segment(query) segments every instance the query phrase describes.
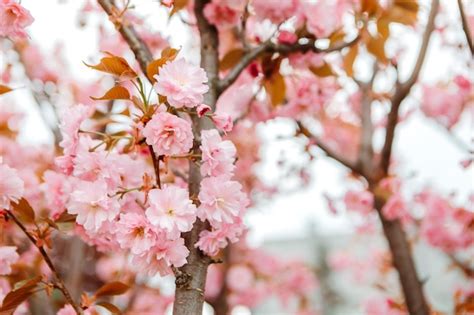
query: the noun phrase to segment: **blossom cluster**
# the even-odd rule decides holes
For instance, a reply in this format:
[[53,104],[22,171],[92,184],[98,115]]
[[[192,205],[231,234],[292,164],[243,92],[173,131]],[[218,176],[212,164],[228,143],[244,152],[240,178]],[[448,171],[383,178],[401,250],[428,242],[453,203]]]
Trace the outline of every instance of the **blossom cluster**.
[[31,15],[29,11],[22,6],[15,0],[0,0],[0,36],[5,36],[15,38],[23,38],[27,37],[27,32],[26,34],[25,28],[33,23],[34,19]]
[[[236,149],[231,141],[223,140],[217,129],[203,130],[201,134],[200,157],[202,180],[199,196],[191,196],[181,181],[177,180],[160,183],[157,178],[166,175],[166,169],[155,170],[151,164],[152,159],[162,160],[171,166],[174,159],[195,158],[197,153],[192,150],[194,138],[190,120],[184,115],[172,114],[177,110],[192,110],[203,105],[203,95],[208,91],[206,74],[202,69],[189,63],[183,59],[168,61],[156,76],[155,91],[167,100],[160,105],[153,105],[153,112],[146,118],[136,120],[131,126],[148,147],[141,149],[139,144],[133,152],[126,152],[124,143],[108,149],[101,140],[93,137],[97,132],[83,130],[88,127],[95,109],[93,105],[76,105],[66,111],[61,122],[63,155],[55,159],[60,172],[50,171],[45,172],[43,188],[54,218],[59,218],[64,210],[75,216],[77,231],[83,238],[103,251],[124,250],[131,254],[131,262],[138,270],[165,275],[171,273],[171,266],[179,267],[185,264],[188,252],[181,234],[191,230],[196,219],[210,222],[211,230],[202,232],[200,241],[195,245],[209,255],[214,255],[230,241],[235,242],[243,231],[242,217],[248,202],[240,184],[232,179]],[[198,207],[192,202],[199,199]],[[158,185],[151,184],[153,177]],[[200,119],[212,118],[212,114]]]

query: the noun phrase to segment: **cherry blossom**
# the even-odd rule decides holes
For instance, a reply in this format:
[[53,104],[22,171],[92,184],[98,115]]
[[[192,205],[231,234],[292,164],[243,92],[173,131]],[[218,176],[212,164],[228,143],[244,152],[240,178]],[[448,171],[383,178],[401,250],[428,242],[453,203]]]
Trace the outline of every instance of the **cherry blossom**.
[[146,210],[146,215],[147,217],[153,225],[165,230],[168,236],[173,239],[177,238],[181,232],[186,232],[190,230],[196,218],[196,207],[188,197],[188,193],[187,190],[174,186],[167,186],[162,189],[154,189],[149,192],[149,206]]
[[199,200],[202,202],[198,209],[198,217],[202,220],[208,219],[212,224],[227,223],[234,223],[235,218],[241,214],[248,204],[248,199],[242,191],[242,187],[237,181],[228,180],[225,175],[216,177],[211,177],[203,179],[201,183],[201,190],[199,194]]
[[29,11],[27,10],[17,2],[14,0],[0,0],[0,36],[6,36],[14,38],[24,38],[28,36],[24,28],[32,24],[34,20]]
[[23,180],[19,177],[18,172],[14,169],[5,164],[1,164],[1,156],[0,159],[0,209],[10,209],[10,202],[18,202],[24,194],[24,184]]
[[208,80],[206,74],[203,69],[188,62],[181,58],[174,61],[169,62],[161,68],[159,74],[155,76],[157,82],[154,86],[157,93],[166,97],[170,105],[176,108],[187,107],[192,108],[202,103],[204,94],[208,91],[208,86],[205,84]]
[[201,174],[204,176],[232,175],[235,168],[234,162],[236,153],[236,149],[233,143],[227,139],[223,141],[217,130],[214,129],[202,131],[201,138],[201,147],[202,155]]
[[115,219],[120,210],[120,206],[117,200],[108,196],[109,190],[108,192],[107,184],[102,179],[94,182],[81,181],[76,185],[70,197],[67,207],[67,211],[72,214],[77,214],[76,223],[83,225],[86,230],[94,232],[99,230],[103,223],[107,221],[111,221]]
[[157,240],[157,235],[151,225],[143,214],[133,213],[122,213],[119,220],[116,225],[116,229],[115,233],[118,242],[122,248],[130,250],[132,254],[136,254],[138,255],[148,250],[156,244]]
[[11,273],[12,269],[11,270],[11,265],[17,262],[20,256],[19,256],[17,252],[17,248],[13,246],[0,246],[0,276],[3,275],[7,275]]
[[143,134],[146,138],[146,142],[154,148],[155,152],[159,155],[174,155],[185,154],[191,149],[193,141],[193,137],[190,123],[183,119],[165,112],[157,112],[147,124],[143,130]]

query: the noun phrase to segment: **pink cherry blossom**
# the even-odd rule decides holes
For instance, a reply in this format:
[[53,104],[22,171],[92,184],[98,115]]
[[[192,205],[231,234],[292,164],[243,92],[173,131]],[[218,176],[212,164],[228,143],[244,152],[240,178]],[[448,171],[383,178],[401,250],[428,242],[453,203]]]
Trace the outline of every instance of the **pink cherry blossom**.
[[165,230],[168,236],[173,239],[179,237],[180,233],[190,231],[196,218],[196,207],[189,198],[187,190],[176,186],[171,185],[165,187],[162,189],[154,189],[149,192],[149,206],[146,210],[146,216],[153,225]]
[[202,117],[208,112],[211,110],[211,107],[205,104],[201,104],[197,106],[196,110],[198,117]]
[[[5,209],[10,209],[10,202],[18,202],[22,197],[24,193],[24,182],[19,176],[16,170],[4,164],[1,164],[0,165],[0,210]],[[0,163],[1,163],[1,156],[0,158]]]
[[211,118],[218,129],[219,129],[226,133],[232,131],[233,127],[233,120],[231,116],[225,113],[220,112],[216,112]]
[[94,182],[81,181],[78,183],[70,197],[67,209],[70,214],[77,214],[76,221],[79,224],[83,225],[86,230],[94,231],[98,231],[104,222],[114,220],[120,210],[120,206],[116,198],[109,198],[108,193],[107,184],[102,179]]
[[468,210],[460,207],[454,207],[449,200],[441,196],[437,193],[429,190],[425,190],[417,196],[417,200],[425,210],[426,214],[421,224],[421,235],[433,246],[438,247],[447,252],[452,252],[466,248],[474,244],[474,235],[470,232],[470,228],[474,222],[474,212]]
[[22,6],[14,0],[0,0],[0,36],[5,36],[15,38],[24,38],[28,36],[24,28],[32,24],[34,20],[29,11]]
[[43,177],[44,181],[41,185],[41,189],[43,192],[47,206],[50,209],[53,219],[57,219],[65,210],[67,201],[69,200],[69,196],[71,192],[71,184],[68,177],[63,174],[49,170],[44,173]]
[[450,90],[445,86],[434,86],[423,86],[423,99],[421,105],[421,109],[426,116],[432,118],[439,123],[447,128],[453,127],[458,121],[464,108],[464,94],[457,91]]
[[267,18],[276,24],[280,23],[286,20],[295,15],[298,5],[299,0],[289,0],[285,1],[275,0],[253,0],[252,2],[254,9],[256,13],[259,18]]
[[130,250],[132,254],[140,254],[148,250],[156,244],[157,236],[151,225],[143,214],[133,213],[120,214],[120,218],[116,225],[116,230],[115,234],[119,243],[121,248]]
[[337,0],[335,1],[329,1],[305,2],[301,7],[302,12],[306,19],[306,25],[309,32],[313,33],[316,37],[321,38],[327,37],[339,27],[342,21],[342,14],[345,10],[345,0]]
[[348,191],[344,197],[344,201],[346,208],[350,211],[354,211],[358,212],[363,215],[367,214],[371,212],[373,208],[373,201],[374,199],[372,194],[368,191],[364,190],[365,191]]
[[0,246],[0,276],[3,275],[7,275],[11,273],[12,269],[11,270],[11,265],[17,262],[20,256],[19,256],[17,252],[17,248],[14,246]]
[[143,130],[143,134],[146,138],[147,145],[152,145],[157,155],[168,155],[166,156],[184,154],[191,149],[193,142],[193,136],[190,123],[187,121],[174,115],[164,112],[159,112],[153,115],[152,119],[148,122]]
[[244,265],[234,265],[228,270],[227,277],[227,284],[231,290],[238,291],[244,291],[252,287],[255,280],[255,276],[251,269]]
[[202,155],[201,174],[204,176],[232,175],[235,168],[234,162],[236,153],[236,149],[233,143],[227,139],[223,141],[217,130],[214,129],[210,130],[206,130],[201,132],[201,147]]
[[238,23],[242,13],[244,6],[244,2],[240,0],[213,0],[205,6],[204,10],[204,14],[208,21],[213,24],[219,27],[226,28],[233,27]]
[[201,183],[201,189],[199,195],[199,200],[202,202],[198,209],[198,215],[201,220],[210,220],[211,224],[228,223],[232,223],[245,209],[248,204],[248,200],[246,196],[242,191],[242,186],[236,181],[229,180],[224,176],[220,176],[216,177],[211,177],[203,179]]
[[290,45],[296,43],[298,39],[297,35],[295,33],[287,31],[280,31],[277,38],[279,43],[284,44],[288,44]]
[[209,88],[206,84],[208,80],[205,71],[199,67],[189,63],[182,58],[167,63],[161,68],[159,74],[154,76],[157,81],[154,86],[157,93],[167,97],[167,100],[170,105],[177,108],[186,107],[192,108],[202,103],[203,99],[203,95],[207,92]]
[[154,275],[158,273],[163,276],[167,275],[172,273],[171,266],[180,267],[186,263],[186,258],[189,253],[189,251],[184,244],[184,238],[178,238],[175,240],[159,240],[156,245],[149,250],[139,255],[134,255],[132,258],[132,263],[138,272],[145,273],[149,275]]
[[398,193],[391,196],[385,204],[383,208],[382,207],[382,212],[385,218],[389,220],[401,219],[404,223],[410,220],[411,216],[408,209],[407,205],[402,196]]

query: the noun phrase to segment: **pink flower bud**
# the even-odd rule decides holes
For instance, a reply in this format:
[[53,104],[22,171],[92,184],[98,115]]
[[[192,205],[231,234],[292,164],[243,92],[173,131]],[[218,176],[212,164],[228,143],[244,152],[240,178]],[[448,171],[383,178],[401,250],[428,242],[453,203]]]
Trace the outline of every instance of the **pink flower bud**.
[[199,104],[196,109],[198,117],[201,117],[205,115],[205,114],[211,110],[211,107],[205,104]]
[[288,44],[290,45],[296,43],[298,38],[297,38],[296,34],[293,33],[288,31],[281,31],[278,36],[278,42],[281,44]]

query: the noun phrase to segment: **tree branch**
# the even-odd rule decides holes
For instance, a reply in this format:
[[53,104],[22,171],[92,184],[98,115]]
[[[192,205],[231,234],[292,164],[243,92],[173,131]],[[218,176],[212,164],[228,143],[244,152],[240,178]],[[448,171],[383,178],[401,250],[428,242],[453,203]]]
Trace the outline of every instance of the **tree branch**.
[[126,23],[118,23],[114,20],[117,18],[117,14],[121,11],[114,5],[113,1],[109,0],[98,0],[98,2],[106,13],[108,14],[109,18],[114,24],[116,28],[122,36],[127,43],[130,48],[133,52],[138,62],[143,73],[146,74],[147,65],[154,59],[148,47],[136,32],[134,28]]
[[471,31],[469,28],[469,26],[466,15],[464,10],[463,5],[461,0],[457,0],[458,4],[460,15],[465,36],[466,36],[467,43],[472,55],[474,55],[474,45],[472,36]]
[[381,154],[380,167],[382,177],[387,174],[390,162],[396,126],[398,122],[399,112],[400,105],[409,93],[412,87],[417,80],[426,56],[427,50],[433,29],[434,31],[435,19],[439,6],[439,0],[432,0],[431,4],[431,8],[429,16],[423,37],[421,46],[415,66],[409,78],[403,83],[398,83],[393,97],[391,101],[391,109],[388,115],[387,122],[385,141]]
[[346,47],[351,46],[359,40],[359,35],[356,38],[348,42],[342,42],[330,47],[326,49],[320,49],[315,46],[315,40],[310,40],[306,43],[302,44],[298,43],[289,45],[287,44],[275,44],[270,39],[258,46],[252,49],[245,54],[234,68],[230,70],[226,77],[220,80],[218,84],[218,90],[219,94],[223,93],[228,87],[234,83],[245,68],[254,60],[265,53],[279,53],[283,55],[287,55],[293,52],[306,52],[311,51],[317,53],[328,53],[341,50]]
[[[211,260],[195,246],[201,232],[208,228],[208,224],[197,219],[191,231],[183,234],[185,244],[189,251],[186,264],[179,268],[181,277],[176,277],[176,282],[175,299],[173,307],[173,315],[198,315],[202,314],[204,301],[204,292],[208,266]],[[218,65],[218,36],[217,29],[207,21],[204,15],[204,7],[210,0],[195,0],[194,5],[194,11],[200,36],[201,67],[205,70],[208,78],[209,89],[208,93],[204,96],[204,103],[214,109],[217,101]],[[199,164],[192,160],[189,160],[189,178],[188,182],[189,194],[193,201],[199,206],[199,202],[196,197],[198,196],[200,190],[201,176]],[[213,127],[209,119],[201,119],[195,115],[191,115],[194,139],[192,151],[196,154],[200,155],[200,135],[203,128],[209,129]]]
[[30,234],[26,228],[11,211],[7,211],[6,213],[24,233],[28,238],[31,242],[38,250],[51,271],[55,279],[55,284],[54,282],[55,287],[61,291],[64,296],[66,300],[74,309],[77,314],[82,315],[83,313],[81,307],[77,304],[76,304],[67,288],[66,287],[63,281],[49,256],[45,250],[43,246],[38,245],[36,239]]
[[315,135],[304,126],[300,121],[296,121],[298,128],[300,133],[304,135],[308,138],[314,140],[316,144],[321,150],[325,152],[327,156],[337,161],[347,168],[355,173],[365,177],[361,168],[355,163],[338,154],[338,153],[334,151],[326,145]]

